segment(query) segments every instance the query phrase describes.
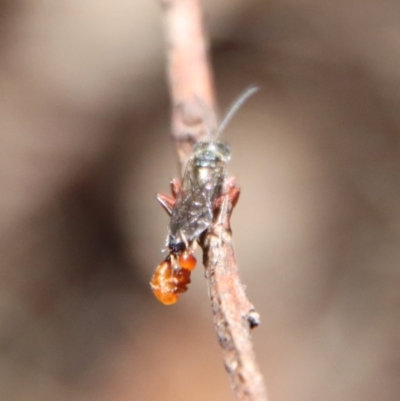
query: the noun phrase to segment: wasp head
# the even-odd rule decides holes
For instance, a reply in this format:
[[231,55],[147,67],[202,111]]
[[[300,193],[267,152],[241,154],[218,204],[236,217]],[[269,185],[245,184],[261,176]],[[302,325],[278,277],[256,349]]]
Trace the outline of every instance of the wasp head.
[[216,141],[208,141],[204,142],[199,142],[195,145],[194,150],[194,156],[197,162],[196,164],[200,166],[208,165],[209,163],[221,161],[225,163],[229,161],[230,157],[230,149],[227,145],[222,142]]

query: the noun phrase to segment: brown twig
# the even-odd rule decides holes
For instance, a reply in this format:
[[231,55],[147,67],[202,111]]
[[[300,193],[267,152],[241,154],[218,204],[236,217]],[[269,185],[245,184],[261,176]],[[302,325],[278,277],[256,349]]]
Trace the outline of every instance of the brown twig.
[[[200,240],[204,253],[204,261],[212,305],[214,321],[219,342],[223,350],[225,365],[230,377],[233,390],[237,399],[242,401],[266,401],[267,397],[264,382],[256,361],[249,330],[259,324],[259,316],[247,298],[239,276],[231,241],[231,231],[229,221],[234,206],[227,195],[216,213],[214,224]],[[207,45],[203,28],[203,16],[200,0],[166,0],[162,1],[164,7],[167,37],[168,71],[170,90],[173,105],[172,120],[172,132],[182,168],[192,153],[192,146],[211,130],[215,130],[215,96],[210,65],[208,60]]]
[[202,137],[208,134],[208,130],[215,128],[215,94],[212,75],[208,60],[208,44],[205,39],[203,27],[201,4],[199,0],[162,0],[166,29],[167,51],[168,65],[167,70],[173,110],[172,115],[172,134],[175,141],[180,163],[182,169],[191,155],[193,145]]
[[204,253],[204,263],[206,267],[206,274],[209,284],[209,289],[215,325],[219,342],[223,350],[225,366],[229,374],[234,392],[238,400],[259,401],[267,399],[263,378],[256,362],[250,335],[250,329],[257,326],[260,322],[259,316],[246,296],[243,285],[240,280],[239,274],[236,264],[231,238],[230,217],[234,206],[231,202],[227,194],[221,206],[216,212],[215,223],[202,240],[202,245]]

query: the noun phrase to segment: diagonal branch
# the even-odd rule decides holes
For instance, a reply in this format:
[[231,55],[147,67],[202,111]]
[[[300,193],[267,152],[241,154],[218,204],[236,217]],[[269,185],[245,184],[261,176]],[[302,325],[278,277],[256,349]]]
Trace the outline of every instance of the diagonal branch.
[[181,166],[183,168],[191,154],[193,145],[201,138],[208,135],[209,129],[216,128],[215,93],[212,74],[208,60],[208,44],[205,39],[202,17],[201,3],[197,0],[162,0],[164,14],[167,51],[167,71],[172,104],[172,133],[176,146]]
[[[212,227],[201,239],[214,321],[219,342],[223,350],[224,360],[236,398],[241,401],[266,401],[267,397],[264,382],[259,368],[256,362],[249,330],[259,324],[259,316],[245,294],[243,284],[241,283],[231,242],[231,231],[229,222],[233,207],[230,197],[227,195],[216,212],[215,221]],[[167,68],[173,109],[172,114],[172,132],[182,170],[191,154],[193,145],[216,128],[215,96],[211,70],[208,58],[206,38],[204,32],[201,4],[199,0],[163,0],[162,4],[164,9],[167,41],[167,53],[168,61]]]
[[229,195],[225,195],[221,208],[217,212],[216,221],[203,240],[202,245],[204,253],[204,262],[206,269],[206,276],[209,282],[209,289],[215,325],[219,342],[223,350],[225,366],[230,376],[232,388],[238,400],[255,401],[267,400],[266,391],[262,375],[257,364],[250,336],[250,329],[257,326],[260,322],[259,316],[245,294],[244,287],[240,280],[239,273],[237,268],[232,245],[232,234],[230,226],[230,218],[233,208]]

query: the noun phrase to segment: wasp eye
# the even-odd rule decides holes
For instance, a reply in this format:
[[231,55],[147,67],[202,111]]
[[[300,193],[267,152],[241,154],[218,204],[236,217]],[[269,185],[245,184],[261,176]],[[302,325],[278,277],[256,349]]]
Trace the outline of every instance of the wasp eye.
[[187,252],[183,252],[180,256],[179,255],[178,262],[181,268],[191,271],[196,267],[197,260],[196,259],[191,253]]

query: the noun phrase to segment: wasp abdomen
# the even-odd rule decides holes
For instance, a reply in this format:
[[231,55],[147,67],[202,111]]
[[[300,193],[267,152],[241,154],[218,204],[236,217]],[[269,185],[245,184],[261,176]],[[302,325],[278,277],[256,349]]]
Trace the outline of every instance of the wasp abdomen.
[[196,259],[190,252],[183,252],[178,258],[179,267],[172,266],[171,258],[169,257],[158,266],[151,280],[151,287],[156,298],[165,305],[170,305],[174,304],[178,301],[180,293],[186,292],[191,281],[191,271],[196,267]]

